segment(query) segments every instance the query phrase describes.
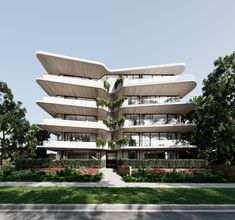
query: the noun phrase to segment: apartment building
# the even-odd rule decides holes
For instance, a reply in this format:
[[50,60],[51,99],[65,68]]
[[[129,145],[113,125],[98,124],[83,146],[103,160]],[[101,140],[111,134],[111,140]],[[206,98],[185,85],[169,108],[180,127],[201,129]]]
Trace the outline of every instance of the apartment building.
[[181,116],[194,109],[195,104],[187,99],[187,95],[195,88],[196,82],[193,76],[188,74],[182,74],[186,65],[182,63],[110,70],[102,63],[44,52],[37,52],[37,57],[47,72],[42,78],[37,79],[37,82],[48,95],[36,103],[52,117],[43,119],[39,126],[55,135],[54,139],[44,142],[42,146],[37,147],[57,152],[56,159],[99,159],[106,160],[107,166],[114,166],[117,159],[125,158],[132,159],[174,159],[187,157],[187,152],[196,148],[183,139],[183,135],[195,128],[195,123],[187,121],[182,123]]

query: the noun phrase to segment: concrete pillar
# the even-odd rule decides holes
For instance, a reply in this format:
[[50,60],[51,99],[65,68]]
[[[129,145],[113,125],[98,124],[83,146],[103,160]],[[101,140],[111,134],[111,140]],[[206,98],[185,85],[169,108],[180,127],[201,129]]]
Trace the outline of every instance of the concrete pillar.
[[61,151],[57,151],[56,158],[56,160],[60,160],[61,158]]

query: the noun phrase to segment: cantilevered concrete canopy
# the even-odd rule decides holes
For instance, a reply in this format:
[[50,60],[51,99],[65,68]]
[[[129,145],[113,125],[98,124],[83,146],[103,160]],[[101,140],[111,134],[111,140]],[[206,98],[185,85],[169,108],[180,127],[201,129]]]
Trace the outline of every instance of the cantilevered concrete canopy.
[[[196,85],[196,81],[192,80],[187,80],[189,81],[167,82],[168,83],[162,82],[163,83],[154,82],[150,84],[132,85],[131,86],[125,85],[121,88],[115,93],[118,96],[124,95],[125,96],[141,96],[139,95],[145,96],[154,95],[158,94],[160,96],[178,96],[183,97],[193,90]],[[53,81],[45,79],[37,79],[38,84],[43,88],[48,95],[53,96],[76,96],[81,97],[96,98],[99,91],[99,97],[107,98],[108,94],[103,88],[97,87],[89,86],[89,84],[85,85],[81,85],[73,83]]]
[[161,65],[149,66],[132,68],[118,69],[114,69],[112,70],[107,68],[104,64],[97,62],[66,56],[40,51],[37,51],[36,55],[41,63],[44,67],[48,74],[59,75],[67,75],[85,77],[91,78],[98,79],[108,74],[118,75],[123,74],[144,74],[173,75],[178,75],[182,73],[185,68],[185,64],[181,63]]

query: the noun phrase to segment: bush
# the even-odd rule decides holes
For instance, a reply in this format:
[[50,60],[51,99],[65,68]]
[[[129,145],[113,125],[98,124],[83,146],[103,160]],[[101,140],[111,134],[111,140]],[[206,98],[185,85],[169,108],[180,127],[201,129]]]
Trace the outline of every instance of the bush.
[[144,167],[153,168],[151,167],[158,168],[174,168],[172,169],[181,168],[205,168],[207,165],[207,160],[201,159],[149,159],[145,160],[135,159],[123,159],[118,161],[118,165],[128,165],[134,168]]
[[52,160],[50,159],[18,159],[16,160],[15,161],[15,166],[17,170],[33,168],[43,168],[50,167],[50,166],[52,162]]
[[0,181],[35,181],[39,182],[44,181],[53,181],[60,182],[65,181],[86,182],[97,182],[101,180],[103,176],[104,175],[97,170],[85,170],[85,172],[82,172],[83,170],[76,169],[67,167],[59,170],[56,172],[45,172],[38,169],[34,169],[22,170],[17,171],[13,169],[9,172],[9,170],[8,169],[5,173],[4,170],[0,174]]
[[42,159],[17,159],[19,160],[15,160],[15,166],[17,170],[25,169],[38,168],[58,167],[72,167],[77,168],[81,167],[94,168],[101,168],[105,166],[105,161],[101,160],[85,159],[64,159],[60,160]]
[[52,161],[52,167],[68,167],[77,168],[81,167],[92,168],[101,168],[105,166],[105,161],[103,160],[84,159],[66,159],[68,160],[63,159],[61,160],[56,160]]
[[174,170],[169,172],[163,173],[154,173],[149,169],[139,168],[137,173],[133,174],[133,176],[125,176],[123,177],[124,181],[129,182],[165,182],[178,183],[182,182],[199,183],[220,183],[231,182],[235,182],[235,179],[230,178],[211,171],[209,170],[202,170],[199,172],[194,173],[190,173],[182,171],[176,171]]

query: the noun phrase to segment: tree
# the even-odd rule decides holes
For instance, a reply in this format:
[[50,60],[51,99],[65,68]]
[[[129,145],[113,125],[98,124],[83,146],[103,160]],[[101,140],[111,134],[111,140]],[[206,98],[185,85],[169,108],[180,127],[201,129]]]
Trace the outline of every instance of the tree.
[[197,129],[188,136],[189,141],[193,144],[197,145],[198,149],[198,157],[206,157],[210,163],[217,164],[231,164],[235,159],[235,52],[223,58],[218,58],[214,63],[215,68],[203,82],[202,95],[195,98],[194,101],[196,102],[197,106],[194,111],[187,114],[184,118],[188,120],[192,120],[197,124]]
[[33,125],[30,125],[27,132],[25,136],[25,141],[23,147],[19,147],[17,152],[15,156],[19,158],[39,158],[46,157],[46,150],[37,148],[37,145],[42,145],[44,140],[48,140],[50,138],[50,134],[46,131],[39,128],[36,124],[31,124]]
[[0,135],[1,154],[1,161],[3,160],[2,159],[11,158],[12,160],[12,155],[13,153],[19,145],[23,145],[24,141],[25,134],[28,128],[29,122],[25,119],[26,109],[22,107],[22,103],[17,101],[17,102],[13,100],[13,95],[10,88],[8,88],[7,84],[3,82],[0,82],[0,129],[1,137]]
[[42,144],[43,140],[47,140],[50,136],[48,132],[40,129],[39,127],[34,124],[32,125],[27,121],[25,116],[26,114],[26,109],[22,107],[22,102],[14,101],[12,92],[5,82],[0,82],[0,145],[1,155],[0,164],[2,164],[2,159],[10,158],[11,160],[15,159],[13,157],[17,155],[17,154],[26,157],[33,157],[38,155],[36,154],[42,154],[41,150],[37,150],[35,146]]

